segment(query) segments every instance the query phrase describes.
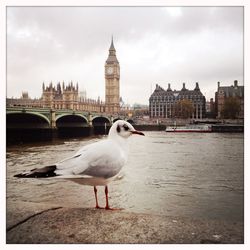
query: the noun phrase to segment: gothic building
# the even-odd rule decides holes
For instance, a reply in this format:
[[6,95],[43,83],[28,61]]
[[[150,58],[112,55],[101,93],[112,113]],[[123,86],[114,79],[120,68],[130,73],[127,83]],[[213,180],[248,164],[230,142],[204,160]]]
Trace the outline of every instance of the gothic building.
[[112,38],[108,57],[105,63],[105,103],[100,100],[100,97],[96,100],[90,99],[86,97],[86,91],[79,92],[78,82],[75,86],[72,81],[67,85],[63,82],[62,84],[58,83],[55,87],[52,82],[47,86],[43,83],[42,88],[42,97],[39,99],[32,99],[28,98],[28,94],[24,95],[24,98],[7,98],[7,106],[18,106],[37,107],[41,107],[55,109],[65,109],[78,110],[92,112],[118,113],[120,110],[120,89],[119,85],[120,75],[120,66],[118,61],[116,57],[116,52]]
[[116,113],[120,111],[120,86],[119,82],[120,78],[120,66],[116,56],[116,51],[113,42],[113,36],[112,38],[111,45],[109,50],[109,54],[105,64],[105,111],[109,113]]
[[197,81],[195,88],[191,90],[186,89],[184,82],[182,89],[177,91],[176,90],[172,90],[170,84],[168,84],[168,88],[169,89],[165,90],[156,83],[156,87],[149,100],[149,114],[151,118],[175,118],[174,112],[175,106],[178,101],[186,99],[191,101],[193,105],[194,110],[190,118],[197,119],[202,119],[205,115],[205,105],[206,101],[204,96],[200,90],[198,82]]
[[67,85],[58,83],[55,88],[51,82],[46,88],[43,83],[43,91],[42,98],[44,107],[48,107],[56,109],[65,109],[80,110],[97,112],[116,113],[120,111],[120,89],[119,85],[120,75],[120,66],[116,56],[116,52],[112,38],[108,57],[105,63],[105,104],[99,100],[93,100],[85,98],[80,98],[78,90],[78,82],[75,87],[72,82]]
[[94,100],[92,99],[86,98],[86,95],[83,97],[79,95],[78,86],[76,83],[76,87],[71,81],[67,86],[63,81],[62,86],[59,82],[55,87],[51,82],[48,87],[47,85],[46,88],[43,82],[43,86],[42,103],[44,108],[61,109],[66,109],[86,111],[95,112],[104,112],[105,110],[105,105],[98,97],[98,100]]
[[19,106],[24,107],[42,107],[43,105],[41,98],[37,99],[33,99],[29,97],[28,92],[22,92],[22,96],[19,98],[7,98],[6,101],[6,105],[9,107]]
[[120,89],[119,85],[120,75],[120,66],[116,56],[116,52],[113,41],[113,36],[109,50],[109,54],[107,59],[105,63],[105,104],[98,99],[97,101],[88,99],[79,98],[78,89],[78,83],[75,87],[72,82],[66,86],[63,82],[62,87],[59,82],[55,88],[51,83],[47,88],[43,83],[43,92],[42,96],[44,107],[48,107],[58,109],[66,109],[81,110],[101,112],[112,113],[118,113],[120,110]]
[[62,87],[60,83],[58,83],[55,88],[52,83],[52,81],[46,88],[44,82],[43,85],[43,91],[42,95],[43,105],[44,107],[48,107],[56,109],[73,109],[77,110],[78,108],[78,82],[75,87],[71,81],[66,87],[64,82],[62,83]]

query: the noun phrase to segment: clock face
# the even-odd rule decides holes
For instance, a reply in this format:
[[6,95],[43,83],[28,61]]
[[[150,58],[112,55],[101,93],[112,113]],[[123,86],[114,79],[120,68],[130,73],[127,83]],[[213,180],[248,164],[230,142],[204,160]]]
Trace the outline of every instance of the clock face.
[[113,68],[112,67],[108,67],[107,69],[107,73],[110,74],[114,73],[113,72]]

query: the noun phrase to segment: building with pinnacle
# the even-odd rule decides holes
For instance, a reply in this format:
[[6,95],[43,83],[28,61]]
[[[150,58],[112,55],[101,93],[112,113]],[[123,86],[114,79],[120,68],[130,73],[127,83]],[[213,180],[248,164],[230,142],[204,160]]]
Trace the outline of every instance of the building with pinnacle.
[[118,113],[120,110],[120,83],[119,85],[120,77],[120,66],[116,56],[116,52],[113,41],[113,36],[112,38],[111,45],[109,50],[109,54],[105,64],[105,111],[108,113]]
[[188,90],[185,86],[184,82],[181,90],[172,90],[169,83],[168,85],[168,89],[166,90],[161,87],[156,83],[156,87],[149,100],[149,113],[151,118],[175,118],[174,110],[176,104],[180,101],[185,99],[190,101],[193,105],[193,112],[190,118],[197,119],[201,119],[205,117],[205,106],[206,102],[205,97],[200,90],[198,82],[196,82],[196,87],[192,90]]
[[105,63],[105,102],[102,102],[99,97],[97,100],[91,99],[86,97],[86,91],[79,91],[78,83],[74,84],[72,82],[65,84],[64,82],[60,83],[60,82],[55,85],[51,82],[46,87],[44,82],[42,88],[42,94],[41,98],[37,99],[33,99],[29,98],[28,93],[23,91],[21,98],[7,98],[7,105],[10,106],[42,107],[44,108],[59,109],[81,110],[82,111],[94,112],[103,113],[103,112],[112,114],[120,112],[120,89],[119,85],[120,75],[120,68],[119,63],[116,56],[116,52],[112,38],[108,57]]
[[80,94],[79,96],[78,82],[75,86],[72,81],[66,85],[63,81],[62,86],[59,82],[55,87],[51,82],[48,87],[43,83],[42,103],[42,107],[46,108],[57,109],[64,109],[77,110],[95,112],[104,112],[105,110],[105,105],[99,98],[96,100],[86,98],[86,94],[83,98]]
[[43,104],[44,107],[48,107],[56,109],[78,109],[78,101],[79,103],[78,96],[78,85],[77,83],[75,87],[71,81],[66,87],[63,81],[62,85],[62,87],[60,83],[58,83],[55,88],[51,82],[46,88],[44,82],[43,85],[43,92],[42,96]]

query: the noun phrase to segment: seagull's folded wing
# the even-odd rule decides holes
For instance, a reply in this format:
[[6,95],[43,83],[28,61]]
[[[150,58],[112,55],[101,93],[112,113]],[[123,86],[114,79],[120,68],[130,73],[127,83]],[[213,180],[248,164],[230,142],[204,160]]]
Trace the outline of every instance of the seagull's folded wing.
[[96,177],[109,178],[118,174],[120,170],[125,163],[126,157],[122,150],[109,140],[104,140],[106,141],[101,141],[84,147],[76,153],[77,154],[70,158],[68,158],[58,163],[57,164],[57,168],[56,173],[59,175],[86,175]]

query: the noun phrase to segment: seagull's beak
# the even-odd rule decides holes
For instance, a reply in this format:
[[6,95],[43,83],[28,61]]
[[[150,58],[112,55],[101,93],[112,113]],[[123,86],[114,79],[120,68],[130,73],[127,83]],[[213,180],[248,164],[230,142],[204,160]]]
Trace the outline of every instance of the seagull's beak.
[[144,133],[140,131],[135,130],[130,132],[133,134],[136,134],[144,136],[146,135]]

